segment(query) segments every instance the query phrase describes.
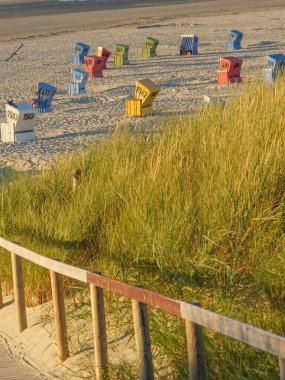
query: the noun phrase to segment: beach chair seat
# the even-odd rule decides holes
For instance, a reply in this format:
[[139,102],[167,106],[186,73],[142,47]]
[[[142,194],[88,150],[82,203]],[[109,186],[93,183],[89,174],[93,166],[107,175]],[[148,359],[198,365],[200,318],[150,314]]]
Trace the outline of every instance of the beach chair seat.
[[239,50],[243,47],[241,47],[241,42],[243,37],[243,33],[237,30],[230,30],[228,36],[229,40],[230,41],[226,42],[226,49],[229,50]]
[[126,101],[126,116],[137,116],[141,117],[148,116],[153,114],[153,103],[155,99],[158,95],[160,91],[160,87],[151,80],[149,79],[144,79],[137,82],[135,92],[135,98],[128,98]]
[[115,46],[114,65],[115,66],[120,66],[127,65],[129,64],[129,60],[128,56],[129,52],[129,46],[124,44],[116,44]]
[[222,85],[226,85],[234,83],[241,83],[242,81],[240,75],[242,64],[243,61],[241,59],[234,57],[221,57],[220,60],[221,70],[217,72],[218,84]]
[[284,75],[285,73],[285,55],[281,54],[276,54],[272,55],[268,55],[267,58],[267,67],[264,71],[264,76],[265,82],[270,83],[274,82],[278,76]]
[[35,136],[34,129],[36,117],[36,111],[32,105],[28,103],[18,103],[8,102],[6,105],[6,122],[1,124],[0,128],[1,132],[1,142],[18,142],[23,141],[34,140]]
[[47,83],[43,82],[38,82],[37,98],[32,99],[31,103],[36,109],[37,107],[38,113],[52,112],[52,103],[55,93],[56,95],[57,90],[55,87]]
[[157,47],[160,41],[152,37],[147,37],[145,40],[145,45],[142,49],[142,58],[152,58],[157,57]]
[[88,72],[85,71],[79,68],[77,68],[71,70],[71,83],[67,85],[66,90],[67,94],[85,94],[86,92],[86,85],[88,78]]
[[95,78],[103,78],[103,68],[105,65],[104,59],[102,57],[98,57],[94,55],[90,55],[92,56],[86,56],[85,59],[85,64],[84,71],[88,72],[89,77],[90,79]]
[[102,58],[104,62],[103,66],[103,70],[106,69],[107,69],[107,62],[109,59],[111,55],[111,52],[108,50],[102,47],[98,47],[97,56]]
[[193,55],[198,55],[198,37],[195,35],[181,35],[180,51],[180,55],[190,56]]
[[86,44],[82,43],[75,43],[74,49],[74,53],[71,57],[71,63],[74,64],[84,64],[85,62],[84,57],[88,55],[90,48],[90,46]]

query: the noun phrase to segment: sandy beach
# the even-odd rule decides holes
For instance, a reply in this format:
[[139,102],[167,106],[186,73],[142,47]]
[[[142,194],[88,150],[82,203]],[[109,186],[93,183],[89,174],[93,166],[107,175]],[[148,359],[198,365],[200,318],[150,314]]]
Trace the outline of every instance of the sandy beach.
[[[33,97],[38,81],[44,81],[55,85],[59,92],[54,99],[54,112],[38,115],[35,129],[37,140],[24,143],[9,144],[0,143],[0,166],[2,170],[19,170],[38,169],[53,161],[56,156],[82,148],[114,131],[117,126],[125,124],[140,125],[146,128],[157,124],[162,116],[166,116],[174,112],[183,113],[194,110],[203,103],[204,94],[228,97],[236,91],[236,86],[221,87],[217,85],[216,73],[219,68],[219,58],[230,54],[225,49],[228,30],[237,29],[244,31],[243,50],[233,54],[244,59],[242,74],[243,79],[251,78],[255,75],[262,78],[262,70],[266,63],[266,54],[284,52],[285,30],[282,23],[285,15],[285,8],[274,8],[255,12],[251,11],[217,15],[181,17],[138,18],[136,22],[114,27],[85,30],[70,33],[4,41],[0,44],[0,70],[2,78],[0,85],[0,120],[5,121],[5,101],[12,98],[15,102],[24,101],[29,102]],[[64,93],[70,78],[70,57],[73,52],[74,43],[80,41],[91,45],[91,53],[97,52],[97,46],[104,46],[113,52],[115,43],[127,43],[130,47],[130,65],[119,68],[113,66],[112,58],[103,79],[95,79],[88,82],[86,95],[71,96]],[[136,80],[149,77],[161,86],[161,92],[155,103],[156,116],[139,119],[130,119],[125,117],[125,98],[133,96]],[[199,56],[186,58],[178,55],[180,34],[194,33],[199,36]],[[160,39],[158,50],[159,57],[149,60],[140,57],[144,39],[147,35]],[[21,43],[25,44],[18,56],[8,63],[3,60]]]

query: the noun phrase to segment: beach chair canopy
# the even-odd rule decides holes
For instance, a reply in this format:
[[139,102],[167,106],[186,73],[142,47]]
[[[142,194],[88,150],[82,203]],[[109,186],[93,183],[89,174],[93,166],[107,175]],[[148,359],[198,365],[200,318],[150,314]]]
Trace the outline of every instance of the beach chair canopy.
[[136,84],[135,95],[135,99],[140,99],[143,107],[152,105],[153,102],[155,98],[156,98],[160,91],[160,87],[155,83],[151,80],[147,78],[139,81],[138,80]]
[[220,60],[221,69],[224,70],[226,70],[228,72],[229,76],[239,76],[240,74],[241,69],[243,60],[235,57],[221,57]]

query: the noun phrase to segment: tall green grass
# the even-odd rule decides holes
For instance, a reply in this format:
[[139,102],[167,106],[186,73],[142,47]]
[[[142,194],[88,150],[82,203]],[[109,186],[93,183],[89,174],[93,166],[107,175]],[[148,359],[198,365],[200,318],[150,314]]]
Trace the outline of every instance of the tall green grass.
[[[7,178],[1,189],[1,235],[18,240],[23,244],[51,257],[57,257],[66,262],[93,270],[101,270],[107,275],[140,284],[170,296],[189,301],[197,299],[207,308],[281,334],[285,332],[284,306],[285,302],[284,196],[285,188],[285,82],[279,80],[275,85],[249,84],[223,108],[213,107],[202,110],[198,115],[164,120],[153,132],[138,130],[120,130],[90,149],[60,159],[50,168],[38,175],[22,174],[15,179]],[[208,331],[207,336],[208,361],[212,379],[278,379],[278,366],[275,358]],[[183,323],[156,311],[151,312],[152,339],[172,364],[177,378],[186,378],[186,359]],[[25,281],[31,298],[36,292],[36,302],[50,298],[47,273],[28,263],[25,267]],[[11,281],[8,259],[2,259],[1,275],[8,285]],[[82,173],[76,192],[72,192],[72,174],[74,169],[80,169]]]

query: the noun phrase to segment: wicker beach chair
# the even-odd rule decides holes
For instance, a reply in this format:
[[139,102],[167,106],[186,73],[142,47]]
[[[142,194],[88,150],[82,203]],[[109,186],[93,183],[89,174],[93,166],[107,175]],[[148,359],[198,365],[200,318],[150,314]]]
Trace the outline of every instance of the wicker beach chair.
[[128,56],[129,52],[129,46],[124,44],[116,44],[115,46],[114,65],[115,66],[120,66],[127,65],[129,64],[129,60]]
[[135,98],[128,98],[126,101],[126,115],[129,116],[140,116],[138,117],[148,116],[153,114],[153,103],[155,99],[158,95],[160,91],[160,87],[151,80],[149,79],[144,79],[137,82],[135,92]]
[[243,61],[241,59],[234,57],[221,57],[220,60],[221,69],[217,74],[218,80],[218,84],[223,85],[227,85],[233,83],[239,83],[243,82],[240,76],[242,64]]
[[37,108],[39,113],[52,112],[52,103],[55,93],[56,95],[57,90],[55,87],[49,84],[42,82],[38,82],[37,98],[32,99],[31,105],[32,103],[33,107]]
[[180,51],[180,55],[190,56],[191,55],[198,55],[198,37],[195,35],[181,35]]
[[152,58],[157,57],[157,47],[160,41],[152,37],[147,37],[145,40],[145,45],[142,49],[142,58]]
[[264,71],[264,76],[265,82],[271,83],[275,81],[277,77],[285,74],[285,55],[281,54],[275,54],[273,55],[268,55],[267,58],[267,67]]
[[243,33],[237,30],[230,30],[228,36],[229,40],[230,41],[226,42],[226,49],[229,50],[233,51],[235,50],[239,50],[243,47],[241,47],[241,42],[243,37]]
[[102,57],[98,57],[94,55],[90,55],[85,57],[85,64],[84,71],[88,72],[89,76],[90,79],[95,78],[103,78],[103,73],[102,71],[105,65],[104,59]]
[[85,71],[79,68],[77,68],[71,70],[71,83],[67,85],[66,90],[67,94],[85,94],[86,92],[86,85],[88,78],[88,72]]
[[86,44],[82,43],[75,43],[74,49],[74,53],[71,57],[71,63],[74,64],[84,64],[85,62],[84,57],[88,55],[90,48],[90,46]]
[[6,105],[6,122],[1,124],[0,128],[1,132],[1,142],[18,142],[31,140],[35,140],[34,125],[35,127],[36,112],[35,108],[29,103],[18,103],[8,102]]

